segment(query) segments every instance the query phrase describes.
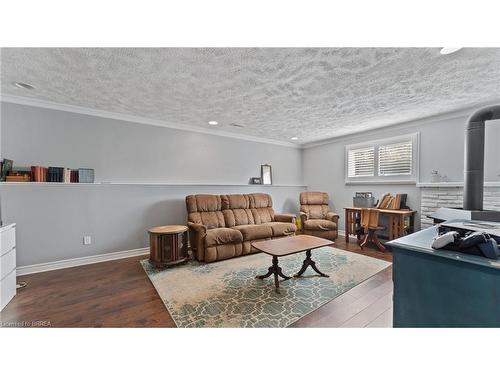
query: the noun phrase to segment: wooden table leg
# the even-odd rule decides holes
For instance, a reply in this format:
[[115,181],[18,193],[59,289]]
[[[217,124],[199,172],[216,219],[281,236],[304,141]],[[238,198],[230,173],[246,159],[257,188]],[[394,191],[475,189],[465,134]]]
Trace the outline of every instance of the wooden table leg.
[[291,278],[283,274],[282,271],[281,267],[279,267],[278,262],[278,258],[277,256],[273,256],[272,261],[272,266],[270,267],[269,268],[267,273],[263,275],[259,275],[255,277],[258,279],[264,279],[274,274],[275,289],[278,294],[279,292],[279,277],[281,277],[285,280],[287,280]]
[[410,215],[409,228],[409,234],[412,233],[414,233],[415,223],[415,214],[414,212]]
[[354,227],[353,233],[357,234],[356,235],[358,244],[359,244],[364,234],[364,228],[361,223],[362,221],[361,215],[361,211],[354,211],[353,213],[353,217],[354,221],[353,222]]
[[394,238],[394,217],[391,213],[389,216],[388,214],[388,228],[389,226],[388,236],[389,240],[393,240]]
[[351,220],[350,219],[350,211],[346,209],[345,210],[345,240],[348,244],[349,241],[350,231]]
[[399,221],[399,236],[401,237],[406,235],[405,232],[404,224],[405,222],[405,218],[404,216],[400,216]]
[[322,273],[317,267],[314,261],[312,260],[311,255],[311,250],[306,250],[306,258],[303,263],[302,267],[300,270],[294,277],[300,277],[306,270],[309,265],[312,269],[321,276],[324,277],[329,277],[329,275]]

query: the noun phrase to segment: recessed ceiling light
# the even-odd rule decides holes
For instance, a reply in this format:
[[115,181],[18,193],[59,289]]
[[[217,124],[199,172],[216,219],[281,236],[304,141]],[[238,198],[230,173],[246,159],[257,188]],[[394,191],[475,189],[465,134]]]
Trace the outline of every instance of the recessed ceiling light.
[[12,82],[13,85],[18,88],[28,89],[31,90],[35,89],[35,87],[29,84],[21,82]]
[[294,136],[294,137],[289,138],[294,141],[298,140],[298,137]]
[[451,54],[460,50],[463,47],[445,47],[440,50],[440,52],[441,54],[446,55]]
[[207,123],[210,125],[218,125],[218,122],[213,120],[212,120]]

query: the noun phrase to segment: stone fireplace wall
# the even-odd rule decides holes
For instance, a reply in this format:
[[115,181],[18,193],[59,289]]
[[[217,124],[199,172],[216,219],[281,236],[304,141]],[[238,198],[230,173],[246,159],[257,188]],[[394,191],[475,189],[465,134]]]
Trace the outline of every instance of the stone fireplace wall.
[[[440,207],[463,207],[463,187],[454,186],[425,187],[424,185],[421,189],[421,228],[423,229],[433,225],[433,221],[426,216],[436,211]],[[500,211],[500,186],[485,186],[484,193],[484,209]]]

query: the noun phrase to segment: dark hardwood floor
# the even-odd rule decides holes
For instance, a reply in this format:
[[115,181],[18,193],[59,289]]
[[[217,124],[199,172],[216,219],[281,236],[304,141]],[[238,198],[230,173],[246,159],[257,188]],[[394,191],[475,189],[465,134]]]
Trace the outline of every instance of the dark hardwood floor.
[[[17,295],[0,314],[0,320],[3,326],[41,326],[62,327],[176,327],[174,323],[138,261],[141,257],[131,258],[17,277],[19,281],[27,281],[27,287],[19,290]],[[294,323],[291,327],[392,327],[392,266],[384,270]],[[382,253],[376,249],[367,247],[361,251],[354,240],[347,244],[342,236],[335,242],[335,247],[385,260],[392,261],[391,252]]]

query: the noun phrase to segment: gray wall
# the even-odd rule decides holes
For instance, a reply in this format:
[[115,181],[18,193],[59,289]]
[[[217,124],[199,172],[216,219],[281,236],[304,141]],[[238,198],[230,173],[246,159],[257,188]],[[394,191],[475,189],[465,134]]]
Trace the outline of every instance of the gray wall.
[[149,182],[239,184],[246,184],[251,176],[260,176],[260,164],[270,163],[273,167],[273,182],[279,184],[302,184],[301,151],[297,149],[236,139],[133,123],[66,112],[7,103],[2,103],[3,141],[2,156],[12,158],[17,166],[46,165],[73,167],[90,167],[96,170],[96,181],[129,182],[145,181]]
[[[2,196],[2,215],[5,222],[16,222],[18,226],[18,266],[22,266],[145,247],[149,246],[146,231],[150,226],[186,222],[184,199],[187,194],[204,193],[238,193],[264,191],[272,194],[276,212],[297,212],[298,195],[302,189],[302,151],[298,149],[120,121],[72,113],[6,103],[2,103],[1,124],[2,157],[13,159],[16,166],[44,165],[96,168],[96,181],[117,182],[158,182],[186,185],[88,185],[0,185]],[[269,163],[273,168],[273,184],[278,185],[300,185],[263,187],[244,186],[250,177],[260,175],[260,164]],[[92,245],[83,245],[83,235],[92,235]],[[213,184],[199,187],[195,184]]]
[[[4,222],[18,222],[18,265],[22,266],[144,247],[148,247],[147,228],[160,224],[181,223],[186,220],[184,195],[199,193],[238,193],[262,191],[272,194],[276,212],[298,212],[298,194],[305,188],[330,192],[332,209],[342,214],[342,208],[352,204],[352,197],[356,191],[373,191],[377,197],[387,192],[409,193],[409,205],[420,212],[420,189],[413,184],[399,185],[344,185],[344,147],[348,144],[416,132],[421,132],[420,181],[429,181],[431,170],[436,169],[451,181],[463,181],[463,127],[466,117],[422,123],[416,122],[338,139],[334,142],[302,150],[260,143],[120,121],[78,114],[6,103],[2,103],[0,123],[1,156],[14,159],[16,166],[29,166],[34,164],[76,167],[86,166],[95,168],[97,181],[123,182],[123,185],[0,185]],[[486,172],[488,181],[500,181],[500,121],[487,125]],[[261,187],[246,186],[249,177],[259,175],[262,163],[272,164],[275,186]],[[84,246],[81,241],[84,235],[92,235],[93,245]],[[126,182],[145,182],[135,186]],[[145,184],[157,182],[165,185]]]
[[[414,184],[393,185],[389,184],[367,184],[345,185],[345,145],[400,135],[420,132],[420,159],[419,164],[420,182],[430,182],[431,170],[438,170],[441,175],[445,175],[450,182],[463,182],[464,148],[464,127],[467,116],[452,119],[431,121],[426,123],[420,122],[408,123],[393,127],[342,138],[330,143],[305,149],[303,154],[304,180],[308,186],[308,190],[316,190],[329,192],[333,209],[341,215],[340,229],[344,231],[343,207],[352,206],[352,198],[356,191],[372,191],[377,198],[386,193],[408,193],[408,206],[420,212],[420,204],[421,194],[420,189]],[[486,133],[485,167],[486,181],[500,181],[500,156],[497,151],[500,143],[500,121],[493,121],[487,124]],[[420,218],[418,214],[415,222],[420,223]]]

